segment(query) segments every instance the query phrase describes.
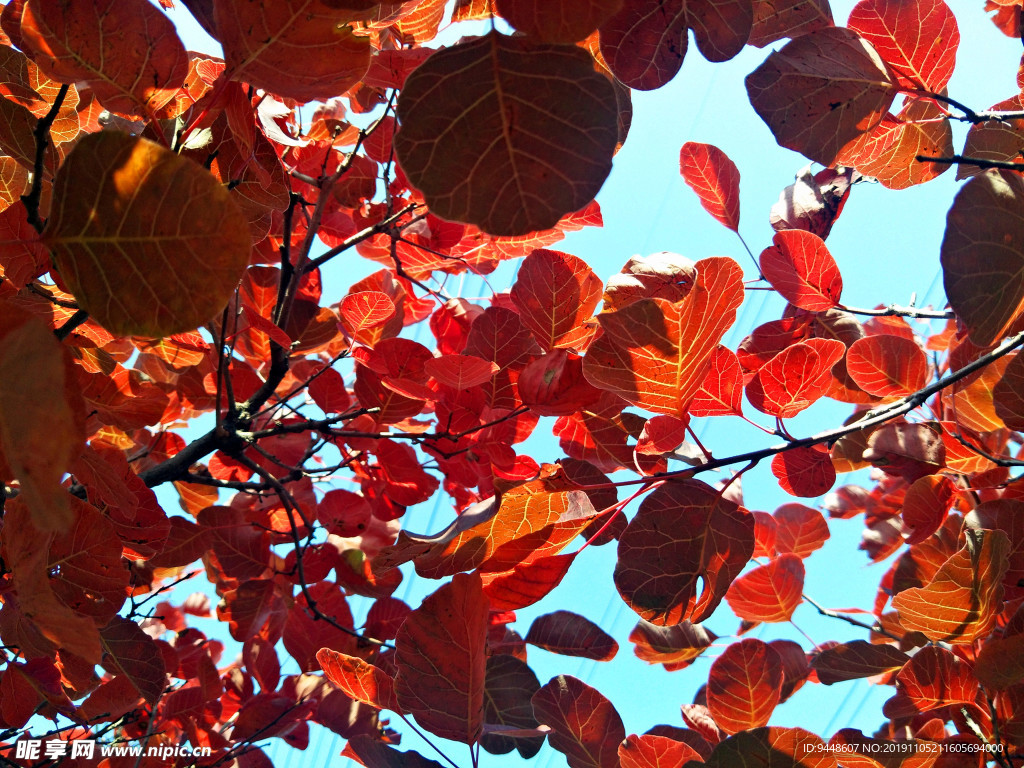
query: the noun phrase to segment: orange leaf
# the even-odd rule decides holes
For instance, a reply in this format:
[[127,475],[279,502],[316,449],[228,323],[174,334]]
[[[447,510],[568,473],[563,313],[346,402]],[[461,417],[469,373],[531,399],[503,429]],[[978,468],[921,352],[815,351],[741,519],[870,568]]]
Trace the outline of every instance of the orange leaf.
[[722,336],[735,320],[735,311],[743,301],[742,271],[736,262],[726,257],[713,257],[697,262],[698,275],[692,289],[680,301],[673,303],[661,298],[641,299],[613,312],[604,312],[598,315],[604,334],[592,343],[584,360],[584,373],[591,383],[650,411],[682,417],[700,388]]
[[743,386],[742,370],[736,354],[724,346],[719,346],[712,356],[710,367],[700,388],[691,403],[689,413],[694,416],[741,415]]
[[691,746],[664,736],[647,734],[638,736],[634,734],[627,737],[618,747],[621,768],[673,768],[683,765],[689,761],[701,761],[700,755]]
[[323,648],[315,655],[327,678],[341,689],[344,694],[353,700],[363,702],[378,709],[388,709],[396,712],[400,711],[394,694],[394,679],[383,670],[366,662],[365,660],[335,651],[329,648]]
[[437,52],[407,78],[396,109],[401,128],[394,138],[394,146],[403,170],[435,214],[446,219],[471,223],[493,235],[520,235],[554,226],[563,215],[580,209],[594,198],[609,172],[618,137],[616,97],[608,79],[594,71],[591,56],[576,47],[537,44],[526,38],[511,38],[492,32],[484,37]]
[[278,0],[272,3],[252,3],[245,0],[225,0],[214,5],[214,15],[219,39],[223,44],[227,76],[282,96],[300,101],[326,100],[341,95],[357,84],[369,66],[371,53],[370,37],[356,36],[350,23],[361,17],[349,2],[336,11],[319,0]]
[[842,359],[846,351],[845,344],[835,339],[814,338],[798,342],[782,350],[761,367],[746,388],[747,398],[756,409],[782,419],[791,418],[807,408],[824,395],[832,381],[832,367]]
[[856,340],[847,351],[846,365],[849,375],[859,387],[870,394],[882,397],[901,397],[917,391],[927,383],[929,372],[928,360],[920,346],[913,340],[889,334],[870,336]]
[[960,492],[952,480],[942,475],[929,475],[918,479],[907,489],[904,500],[902,513],[907,545],[913,545],[924,541],[939,529],[956,500]]
[[897,88],[884,62],[870,45],[852,30],[830,27],[798,37],[770,55],[746,80],[750,100],[755,110],[769,126],[781,146],[797,151],[826,166],[831,164],[841,148],[880,121],[897,93]]
[[549,43],[575,43],[585,38],[621,7],[623,0],[587,0],[583,2],[576,0],[496,0],[496,11],[519,31]]
[[871,43],[897,76],[901,87],[942,93],[953,72],[959,37],[956,19],[952,11],[943,0],[919,0],[911,7],[894,0],[862,0],[851,11],[847,26],[861,35]]
[[564,347],[577,348],[592,335],[592,329],[584,325],[591,317],[601,298],[603,283],[584,261],[570,254],[537,248],[523,262],[511,291],[511,299],[519,311],[521,320],[546,350]]
[[8,302],[0,304],[0,470],[7,478],[4,463],[21,485],[22,500],[31,512],[34,525],[44,531],[66,530],[73,518],[67,491],[61,487],[61,480],[85,442],[82,398],[74,388],[73,367],[47,324],[40,319]]
[[[750,514],[704,483],[694,480],[685,480],[660,486],[642,502],[636,514],[620,537],[614,580],[621,597],[645,620],[661,626],[677,624],[684,620],[698,623],[710,616],[751,556],[754,544],[754,520]],[[704,590],[697,596],[698,582],[702,583]]]
[[773,239],[773,245],[762,252],[760,258],[760,268],[766,280],[788,301],[795,306],[814,312],[827,310],[838,304],[842,290],[842,280],[838,267],[823,240],[812,232],[794,229],[777,232]]
[[773,541],[773,546],[778,553],[792,553],[801,558],[805,558],[822,547],[830,537],[828,525],[823,515],[818,511],[797,503],[789,503],[781,506],[774,512],[773,518],[776,523]]
[[50,78],[63,82],[85,81],[105,108],[116,112],[149,116],[172,99],[184,82],[189,70],[188,56],[170,20],[146,0],[99,0],[83,3],[68,3],[61,0],[31,0],[25,4],[21,28],[28,48],[39,67]]
[[970,664],[959,659],[949,650],[933,646],[927,646],[917,651],[896,676],[897,694],[885,704],[884,712],[888,716],[910,716],[951,704],[973,704],[978,693],[979,683]]
[[1024,305],[1024,221],[1019,214],[1024,200],[1024,177],[1015,172],[991,170],[972,178],[960,189],[947,216],[946,228],[940,254],[946,295],[959,320],[966,326],[971,341],[980,347],[993,344],[1007,334]]
[[538,720],[554,730],[549,735],[550,746],[566,755],[570,768],[615,768],[619,767],[618,746],[625,737],[625,730],[620,717],[611,702],[599,692],[574,677],[559,675],[548,682],[533,697],[533,709]]
[[698,195],[702,206],[717,220],[728,228],[736,232],[740,221],[739,172],[732,160],[715,145],[687,142],[680,150],[680,172],[684,180]]
[[1005,367],[1001,377],[992,390],[993,405],[996,414],[1008,428],[1015,430],[1024,429],[1024,355],[1016,354]]
[[457,574],[450,582],[442,586],[408,616],[398,634],[395,659],[398,667],[395,683],[397,700],[403,711],[412,714],[424,728],[437,736],[473,745],[482,733],[486,661],[485,652],[488,617],[487,601],[482,591],[479,575]]
[[758,567],[734,581],[727,592],[726,599],[734,613],[742,620],[756,622],[788,622],[801,600],[805,572],[802,560],[794,554],[782,554],[766,565]]
[[932,641],[965,644],[984,637],[990,632],[1002,607],[1002,578],[1008,567],[1009,538],[1003,531],[967,528],[965,532],[966,544],[943,564],[927,586],[904,590],[893,599],[893,606],[898,612],[900,622],[908,631],[920,631]]
[[597,513],[585,492],[559,473],[516,486],[502,494],[500,504],[491,499],[465,512],[447,529],[433,536],[423,536],[402,531],[396,543],[384,549],[374,560],[374,570],[386,570],[413,559],[418,574],[426,578],[439,578],[475,568],[485,572],[506,572],[542,557],[553,555],[570,543]]
[[529,563],[518,565],[509,572],[483,575],[485,592],[493,610],[517,610],[536,603],[545,596],[561,582],[575,558],[576,552],[538,558]]
[[243,274],[250,252],[249,227],[228,193],[205,169],[148,140],[110,131],[87,135],[77,144],[61,168],[54,185],[52,213],[43,236],[58,270],[82,308],[113,334],[158,337],[191,330],[211,319],[227,302]]
[[749,638],[729,645],[725,650],[711,665],[706,692],[709,710],[717,725],[724,731],[731,734],[765,725],[780,699],[783,680],[782,662],[777,652],[763,641]]

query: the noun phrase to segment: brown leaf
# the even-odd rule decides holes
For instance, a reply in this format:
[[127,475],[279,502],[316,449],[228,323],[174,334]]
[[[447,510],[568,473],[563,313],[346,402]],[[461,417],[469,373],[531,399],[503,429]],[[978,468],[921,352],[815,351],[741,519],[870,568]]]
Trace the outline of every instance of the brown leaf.
[[411,183],[422,192],[433,213],[446,219],[471,223],[493,235],[520,235],[554,226],[563,215],[580,209],[594,198],[609,172],[618,135],[616,97],[608,80],[593,70],[592,59],[577,47],[536,44],[525,38],[511,38],[492,32],[484,37],[437,52],[408,78],[396,108],[401,128],[394,138],[395,151]]
[[203,168],[150,141],[111,130],[85,136],[68,156],[55,181],[52,213],[43,236],[56,266],[82,308],[113,334],[159,337],[193,329],[206,322],[224,307],[239,281],[250,257],[250,228],[225,189]]
[[554,730],[549,736],[550,745],[565,755],[570,768],[616,768],[619,764],[618,747],[626,734],[620,716],[610,701],[597,691],[574,677],[560,675],[548,682],[533,697],[533,709],[538,720]]
[[617,653],[618,643],[598,626],[584,617],[574,613],[562,610],[540,616],[533,621],[524,641],[554,653],[609,662]]

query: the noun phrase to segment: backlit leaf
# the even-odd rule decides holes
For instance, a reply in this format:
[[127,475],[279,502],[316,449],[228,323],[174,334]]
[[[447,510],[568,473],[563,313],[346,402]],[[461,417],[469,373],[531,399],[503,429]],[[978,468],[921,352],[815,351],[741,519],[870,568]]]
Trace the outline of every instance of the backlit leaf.
[[691,624],[688,620],[676,625],[662,627],[640,620],[630,634],[629,639],[634,645],[634,652],[636,656],[650,664],[661,663],[669,671],[681,669],[689,665],[713,644],[718,636],[700,624]]
[[737,231],[740,219],[740,206],[739,189],[740,175],[737,168],[724,152],[714,145],[688,142],[680,150],[680,171],[684,180],[698,194],[702,206],[717,220],[728,228]]
[[1006,334],[1024,305],[1024,215],[1021,211],[1024,197],[1024,177],[1014,172],[991,170],[971,178],[959,191],[947,216],[946,229],[941,249],[941,260],[946,295],[959,320],[966,326],[971,341],[980,346],[986,346],[996,342]]
[[609,172],[618,134],[616,98],[608,79],[594,71],[590,57],[577,47],[536,44],[525,38],[512,38],[495,33],[435,53],[407,79],[396,109],[401,128],[394,138],[395,151],[410,182],[423,194],[432,211],[444,219],[471,223],[493,235],[518,235],[553,227],[562,216],[581,208],[593,199]]
[[935,93],[942,93],[953,72],[959,39],[957,24],[953,13],[943,0],[919,0],[911,5],[895,0],[861,0],[851,12],[846,25],[869,41],[897,75],[901,86],[911,89],[921,89]]
[[335,5],[336,11],[327,3],[316,0],[281,0],[270,4],[251,0],[219,0],[213,6],[219,41],[223,44],[228,76],[279,95],[300,101],[325,100],[342,94],[358,82],[369,66],[371,51],[369,37],[356,36],[348,23],[357,17],[352,4]]
[[211,319],[226,303],[241,277],[250,256],[249,227],[226,191],[205,169],[147,140],[112,131],[105,131],[84,137],[67,158],[55,181],[52,213],[43,236],[56,266],[82,308],[111,333],[158,337],[191,330]]
[[874,676],[890,670],[901,668],[910,658],[907,654],[890,645],[873,644],[863,640],[856,640],[829,647],[821,651],[812,659],[811,664],[820,682],[826,685],[844,681]]
[[387,294],[377,291],[360,291],[346,295],[339,305],[342,322],[348,332],[354,335],[365,329],[376,327],[386,322],[394,315],[396,310],[394,302]]
[[585,38],[621,7],[623,0],[588,0],[581,2],[570,0],[496,0],[496,11],[519,31],[549,43],[575,43]]
[[888,334],[866,336],[854,342],[847,351],[846,364],[849,375],[859,387],[870,394],[885,397],[901,397],[917,391],[926,384],[930,373],[927,357],[916,341]]
[[538,248],[524,259],[511,290],[511,299],[518,309],[523,323],[546,350],[563,347],[577,348],[593,334],[592,328],[583,326],[592,316],[602,295],[603,283],[583,260],[570,254]]
[[774,53],[746,79],[748,94],[755,110],[769,126],[780,145],[799,152],[824,165],[830,165],[843,146],[878,123],[885,114],[898,89],[883,61],[872,47],[856,33],[844,28],[829,27],[798,37]]
[[754,543],[754,521],[750,514],[702,482],[687,480],[664,485],[646,497],[620,538],[614,580],[621,596],[643,619],[660,626],[674,625],[686,620],[697,624],[710,616],[751,556]]
[[644,298],[662,298],[672,302],[679,302],[689,293],[697,277],[697,269],[693,261],[679,254],[668,252],[660,252],[644,256],[633,256],[619,272],[608,279],[604,296],[604,311],[618,309]]
[[10,302],[1,302],[0,307],[0,468],[5,462],[12,476],[19,481],[22,500],[30,510],[35,526],[44,531],[65,530],[73,520],[67,492],[59,482],[84,444],[84,405],[75,388],[73,369],[61,345],[55,338],[46,323]]
[[665,736],[647,734],[638,736],[634,734],[627,737],[619,747],[619,756],[621,768],[675,768],[690,760],[701,760],[700,755],[693,747]]
[[482,731],[486,658],[485,653],[488,609],[478,575],[458,574],[451,581],[443,585],[410,614],[399,631],[396,643],[396,661],[399,669],[395,681],[397,700],[403,711],[412,714],[423,727],[437,736],[468,744],[476,743]]
[[1018,430],[1024,429],[1024,356],[1016,354],[1006,366],[1001,377],[992,390],[993,405],[996,414],[1009,429]]
[[461,571],[478,568],[485,572],[505,572],[539,557],[553,555],[570,543],[597,513],[586,494],[559,474],[517,486],[503,493],[499,504],[492,500],[465,512],[445,530],[435,536],[423,536],[401,532],[396,544],[383,550],[374,561],[374,568],[387,569],[413,559],[418,574],[427,578],[441,578]]
[[1002,578],[1008,566],[1009,540],[1004,532],[996,530],[967,529],[965,545],[944,563],[927,586],[904,590],[893,599],[893,607],[898,611],[900,622],[907,630],[921,632],[931,640],[938,642],[969,643],[988,634],[1002,608]]
[[773,239],[773,245],[762,252],[760,258],[760,268],[766,280],[788,301],[795,306],[814,312],[827,310],[838,304],[842,291],[842,280],[838,267],[823,240],[811,232],[793,229],[777,232]]
[[813,174],[809,166],[799,173],[794,183],[783,190],[778,201],[771,209],[770,221],[774,230],[799,229],[810,231],[823,239],[827,238],[835,221],[840,215],[853,183],[860,176],[851,168],[833,169],[828,167]]
[[565,755],[570,768],[615,768],[619,765],[618,746],[626,734],[620,716],[610,701],[597,691],[574,677],[561,675],[547,682],[533,697],[534,712],[540,722],[551,727],[553,731],[549,736],[550,745]]
[[85,82],[105,108],[113,111],[148,116],[170,101],[185,80],[189,70],[188,56],[170,20],[147,0],[98,0],[84,3],[61,0],[30,0],[25,6],[21,29],[34,60],[45,74],[58,82]]
[[512,571],[484,577],[484,589],[493,610],[516,610],[532,605],[544,597],[561,582],[575,558],[575,553],[566,553],[537,559],[529,563],[517,565]]
[[558,611],[543,615],[534,620],[525,638],[525,642],[555,653],[603,661],[610,661],[617,654],[618,646],[615,640],[598,626],[584,617],[568,611]]
[[815,445],[795,448],[775,455],[771,463],[772,472],[778,481],[781,488],[791,495],[806,498],[820,496],[832,488],[836,480],[836,470],[829,451],[824,445]]
[[823,515],[818,511],[797,503],[788,503],[778,508],[773,515],[776,525],[773,542],[775,550],[779,553],[792,553],[801,558],[805,558],[822,547],[830,537],[828,525]]
[[463,390],[489,382],[499,368],[498,364],[470,355],[462,355],[450,354],[427,360],[423,363],[425,372],[440,383],[458,390]]
[[762,641],[748,638],[732,644],[712,663],[706,692],[709,710],[718,726],[728,734],[765,726],[780,699],[783,680],[782,660],[775,650]]
[[719,346],[712,355],[710,367],[700,388],[691,403],[689,413],[693,416],[742,415],[743,380],[741,367],[735,353],[723,346]]
[[807,408],[824,395],[830,384],[832,367],[843,358],[846,351],[844,344],[836,339],[813,338],[789,346],[761,367],[746,388],[747,398],[756,409],[782,419],[791,418]]
[[363,702],[379,709],[383,708],[398,712],[398,705],[395,698],[394,681],[385,671],[359,658],[335,651],[329,648],[323,648],[315,655],[326,676],[348,696],[354,700]]
[[114,617],[100,632],[101,641],[105,654],[103,663],[111,673],[126,675],[141,697],[153,706],[161,698],[167,683],[167,676],[163,659],[155,642],[135,622],[119,617]]
[[886,704],[886,710],[904,701],[910,706],[904,711],[913,712],[923,712],[950,704],[973,704],[978,693],[979,685],[970,664],[959,659],[949,650],[934,646],[926,646],[917,652],[896,676],[897,696]]
[[642,299],[613,312],[604,312],[598,315],[604,334],[592,343],[584,360],[584,373],[595,386],[610,391],[647,410],[681,417],[700,388],[720,339],[735,320],[735,312],[743,300],[742,272],[736,261],[723,257],[713,257],[697,262],[698,274],[694,285],[682,300],[673,304],[664,299]]
[[733,612],[744,621],[759,622],[788,622],[801,600],[805,571],[801,558],[792,554],[783,554],[764,565],[758,567],[734,581],[727,592],[726,599]]

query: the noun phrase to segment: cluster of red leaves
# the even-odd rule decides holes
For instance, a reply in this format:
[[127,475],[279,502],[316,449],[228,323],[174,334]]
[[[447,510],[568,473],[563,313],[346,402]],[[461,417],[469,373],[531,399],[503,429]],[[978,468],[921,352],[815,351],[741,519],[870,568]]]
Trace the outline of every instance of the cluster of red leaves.
[[[867,175],[894,189],[925,182],[949,166],[917,159],[952,155],[948,84],[958,41],[956,21],[943,0],[861,0],[845,27],[835,27],[826,0],[468,0],[277,0],[182,0],[223,49],[224,59],[187,53],[167,17],[147,0],[10,0],[0,17],[0,475],[3,505],[0,551],[0,752],[38,715],[73,723],[58,734],[211,748],[202,765],[267,766],[254,742],[276,736],[303,750],[314,722],[348,738],[345,754],[370,768],[437,763],[397,749],[384,710],[470,748],[532,757],[546,740],[575,767],[672,768],[688,763],[875,767],[896,738],[918,768],[952,765],[942,745],[987,743],[999,759],[1024,747],[1024,666],[1016,662],[1024,633],[1024,486],[1009,474],[1024,425],[1024,357],[1018,355],[1024,294],[1024,183],[1016,170],[1022,115],[975,115],[964,153],[1010,167],[971,175],[950,209],[941,257],[952,322],[926,341],[897,311],[859,314],[842,305],[843,277],[825,242],[854,182]],[[602,223],[595,197],[631,124],[630,89],[658,88],[679,72],[691,29],[699,51],[713,62],[787,38],[746,80],[751,102],[780,143],[830,167],[801,175],[771,212],[776,235],[759,257],[760,279],[788,302],[782,317],[753,328],[735,351],[721,344],[745,298],[742,269],[729,257],[636,256],[605,283],[578,257],[551,249],[569,231]],[[514,612],[544,599],[574,564],[573,541],[617,545],[614,585],[639,620],[629,639],[643,661],[683,670],[718,638],[701,624],[725,601],[746,628],[789,620],[803,596],[804,562],[830,535],[822,513],[794,502],[770,514],[748,510],[735,487],[714,488],[695,474],[768,459],[782,489],[799,498],[830,491],[839,472],[876,467],[875,488],[839,487],[825,505],[834,517],[865,516],[864,548],[874,561],[897,555],[880,584],[867,639],[806,649],[791,641],[738,640],[715,658],[698,702],[683,706],[684,728],[664,724],[628,738],[612,703],[581,681],[561,675],[542,685],[528,665],[526,646],[607,662],[619,644],[583,616],[556,610],[517,634]],[[875,737],[842,730],[829,743],[801,729],[768,727],[774,708],[807,682],[829,685],[866,676],[896,689]],[[718,222],[739,233],[739,171],[719,148],[689,143],[681,149],[680,172]],[[786,443],[718,458],[686,440],[692,418],[744,418],[744,398]],[[243,652],[233,662],[186,618],[212,613],[198,595],[177,606],[160,598],[199,560],[221,599],[215,611]],[[507,259],[524,258],[514,285],[483,306],[443,291],[447,275],[488,272]],[[825,396],[856,407],[846,425],[797,440],[784,424]],[[351,249],[385,267],[335,298],[324,294],[321,271]],[[503,16],[521,35],[485,34],[436,51],[428,47],[449,15],[456,22]],[[445,492],[457,516],[432,536],[399,531],[406,509]],[[546,465],[517,450],[546,416],[566,457]],[[416,608],[393,597],[408,562],[420,577],[446,580]],[[641,492],[621,501],[605,472],[636,471]],[[991,4],[1000,29],[1018,35],[1021,3]],[[151,488],[173,482],[185,515],[167,515]],[[373,600],[366,622],[357,629],[348,602],[353,595]],[[217,424],[188,441],[181,428],[203,413]],[[402,334],[420,323],[430,328],[434,349]],[[302,673],[281,675],[282,650]],[[993,109],[1020,110],[1019,94]]]

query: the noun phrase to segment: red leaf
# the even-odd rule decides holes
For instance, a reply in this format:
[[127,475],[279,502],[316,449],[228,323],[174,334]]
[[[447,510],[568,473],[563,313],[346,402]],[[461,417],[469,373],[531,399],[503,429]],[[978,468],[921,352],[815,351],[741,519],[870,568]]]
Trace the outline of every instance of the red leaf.
[[663,736],[645,734],[640,736],[634,734],[627,737],[620,745],[618,750],[621,768],[675,768],[683,765],[689,761],[702,761],[699,753],[688,745]]
[[624,0],[622,8],[600,27],[600,51],[611,71],[619,81],[631,88],[642,90],[654,90],[668,83],[680,69],[687,47],[687,16],[685,3],[680,0],[657,2],[650,0]]
[[488,621],[488,608],[478,575],[456,574],[452,580],[424,599],[423,603],[409,615],[399,632],[396,642],[396,661],[399,669],[395,681],[396,698],[403,711],[414,715],[422,727],[437,736],[473,745],[482,734],[486,659],[485,650]]
[[905,716],[927,711],[951,704],[974,704],[980,686],[970,665],[956,657],[951,651],[934,646],[926,646],[918,651],[896,676],[897,695],[886,703],[884,711],[888,717],[891,710],[896,710]]
[[907,545],[914,545],[924,541],[939,529],[960,493],[954,482],[944,475],[929,475],[918,479],[907,489],[902,512]]
[[584,39],[621,6],[622,0],[588,0],[584,2],[565,2],[546,0],[497,0],[497,11],[516,29],[545,42],[558,43],[574,43]]
[[361,535],[369,527],[372,510],[366,498],[350,491],[335,489],[327,492],[317,505],[317,518],[329,533],[347,538]]
[[777,232],[773,239],[773,246],[765,249],[760,255],[760,267],[764,276],[785,299],[795,306],[814,312],[826,310],[838,305],[842,290],[842,278],[835,262],[823,240],[811,232],[794,229]]
[[537,602],[545,596],[561,582],[575,558],[577,553],[569,553],[540,558],[528,563],[517,565],[512,571],[485,576],[484,591],[490,602],[492,610],[519,610]]
[[735,320],[735,311],[743,300],[742,271],[732,259],[713,257],[699,261],[697,281],[683,299],[673,304],[661,298],[642,299],[613,312],[603,312],[598,316],[604,333],[592,343],[584,360],[584,374],[595,386],[617,394],[632,403],[648,410],[682,417],[700,388],[720,339]]
[[792,345],[780,352],[759,369],[756,375],[746,387],[746,394],[752,405],[759,410],[782,419],[793,417],[811,405],[826,392],[832,381],[832,367],[842,359],[846,351],[845,345],[836,339],[812,338]]
[[943,0],[920,0],[909,6],[896,0],[861,0],[851,12],[846,25],[870,42],[895,73],[901,86],[909,89],[942,93],[953,72],[959,39],[959,34],[955,17]]
[[1017,354],[1013,356],[1005,368],[1001,377],[992,390],[993,405],[996,414],[1011,430],[1024,430],[1024,355]]
[[580,348],[592,335],[593,329],[587,325],[601,297],[603,283],[584,261],[573,255],[556,251],[536,249],[524,260],[510,294],[512,301],[519,310],[521,320],[545,349],[564,348]]
[[847,351],[847,371],[857,386],[870,394],[882,397],[901,397],[917,391],[926,384],[930,373],[928,361],[923,351],[916,341],[888,334],[865,337],[854,342]]
[[813,658],[811,665],[816,672],[819,682],[828,685],[844,681],[874,676],[895,669],[901,668],[910,658],[907,654],[890,645],[873,644],[863,640],[855,640],[849,642],[829,647],[821,651]]
[[525,638],[525,642],[555,653],[609,662],[617,653],[618,645],[616,641],[595,624],[582,616],[568,611],[558,611],[543,615],[534,620]]
[[670,416],[656,416],[647,420],[637,441],[636,452],[642,454],[658,455],[671,452],[684,442],[689,419],[680,419]]
[[167,684],[167,674],[162,657],[155,642],[135,622],[119,617],[114,617],[100,632],[101,643],[104,650],[103,666],[113,673],[126,675],[140,696],[151,705],[155,705],[162,695]]
[[851,168],[845,168],[839,171],[827,167],[814,175],[809,167],[801,171],[794,183],[783,190],[778,201],[771,209],[770,221],[774,230],[801,229],[818,235],[823,239],[827,238],[835,221],[840,215],[853,183],[861,177]]
[[[685,480],[660,486],[642,502],[635,516],[620,537],[614,580],[621,597],[644,619],[658,625],[674,625],[686,620],[698,623],[709,617],[725,595],[725,591],[750,558],[754,543],[754,521],[750,514],[701,481]],[[698,582],[702,582],[703,588],[698,596]]]
[[692,28],[698,49],[707,60],[713,62],[727,61],[737,55],[747,43],[751,33],[753,21],[753,3],[749,0],[688,0],[686,5],[688,25]]
[[327,678],[336,685],[349,697],[356,701],[363,702],[378,709],[388,709],[400,713],[395,695],[395,680],[379,667],[371,665],[362,659],[326,648],[317,652],[316,657]]
[[780,699],[783,680],[782,662],[775,650],[763,642],[755,639],[746,639],[732,644],[712,663],[706,693],[710,712],[718,726],[728,734],[765,726]]
[[898,611],[900,622],[908,631],[921,631],[929,640],[956,643],[970,643],[987,635],[991,630],[1002,607],[1002,578],[1008,566],[1007,556],[1009,541],[1005,533],[998,530],[979,530],[967,528],[965,545],[944,563],[926,586],[904,590],[893,599],[893,607]]
[[387,294],[377,291],[362,291],[349,294],[342,299],[339,308],[342,322],[345,328],[350,334],[355,335],[364,330],[382,325],[395,315],[396,309],[394,302]]
[[634,652],[636,656],[650,664],[662,663],[668,672],[687,667],[709,647],[719,637],[699,624],[694,625],[687,621],[672,626],[660,627],[641,620],[631,632],[629,640],[634,643]]
[[897,84],[893,81],[885,64],[872,47],[852,30],[830,27],[800,36],[773,53],[746,80],[748,94],[755,110],[769,126],[781,146],[797,151],[826,166],[830,165],[842,147],[881,120],[897,93]]
[[734,581],[727,592],[726,599],[734,613],[744,621],[759,622],[788,622],[801,600],[805,572],[802,560],[794,554],[783,554],[766,565],[758,567]]
[[815,497],[823,494],[832,488],[836,480],[836,472],[828,448],[822,445],[815,445],[793,449],[773,456],[771,465],[772,473],[779,481],[780,487],[791,495],[799,497]]
[[625,737],[625,730],[619,715],[610,701],[597,691],[574,677],[560,675],[548,682],[533,697],[534,712],[539,721],[554,730],[548,735],[551,746],[566,755],[570,768],[619,768],[618,746]]
[[742,415],[741,401],[743,390],[742,370],[737,355],[724,346],[719,346],[711,357],[711,364],[700,388],[691,403],[689,413],[694,416]]
[[688,142],[682,146],[680,154],[680,171],[685,181],[698,195],[702,205],[717,221],[737,233],[740,219],[740,206],[739,189],[740,175],[736,166],[720,149],[713,145]]
[[489,381],[499,369],[498,364],[470,355],[447,354],[424,361],[424,371],[441,384],[457,390],[463,390],[484,384]]
[[773,518],[777,525],[773,542],[775,550],[779,553],[792,553],[801,558],[805,558],[823,546],[830,536],[827,522],[820,512],[800,504],[790,503],[781,506],[775,512]]

